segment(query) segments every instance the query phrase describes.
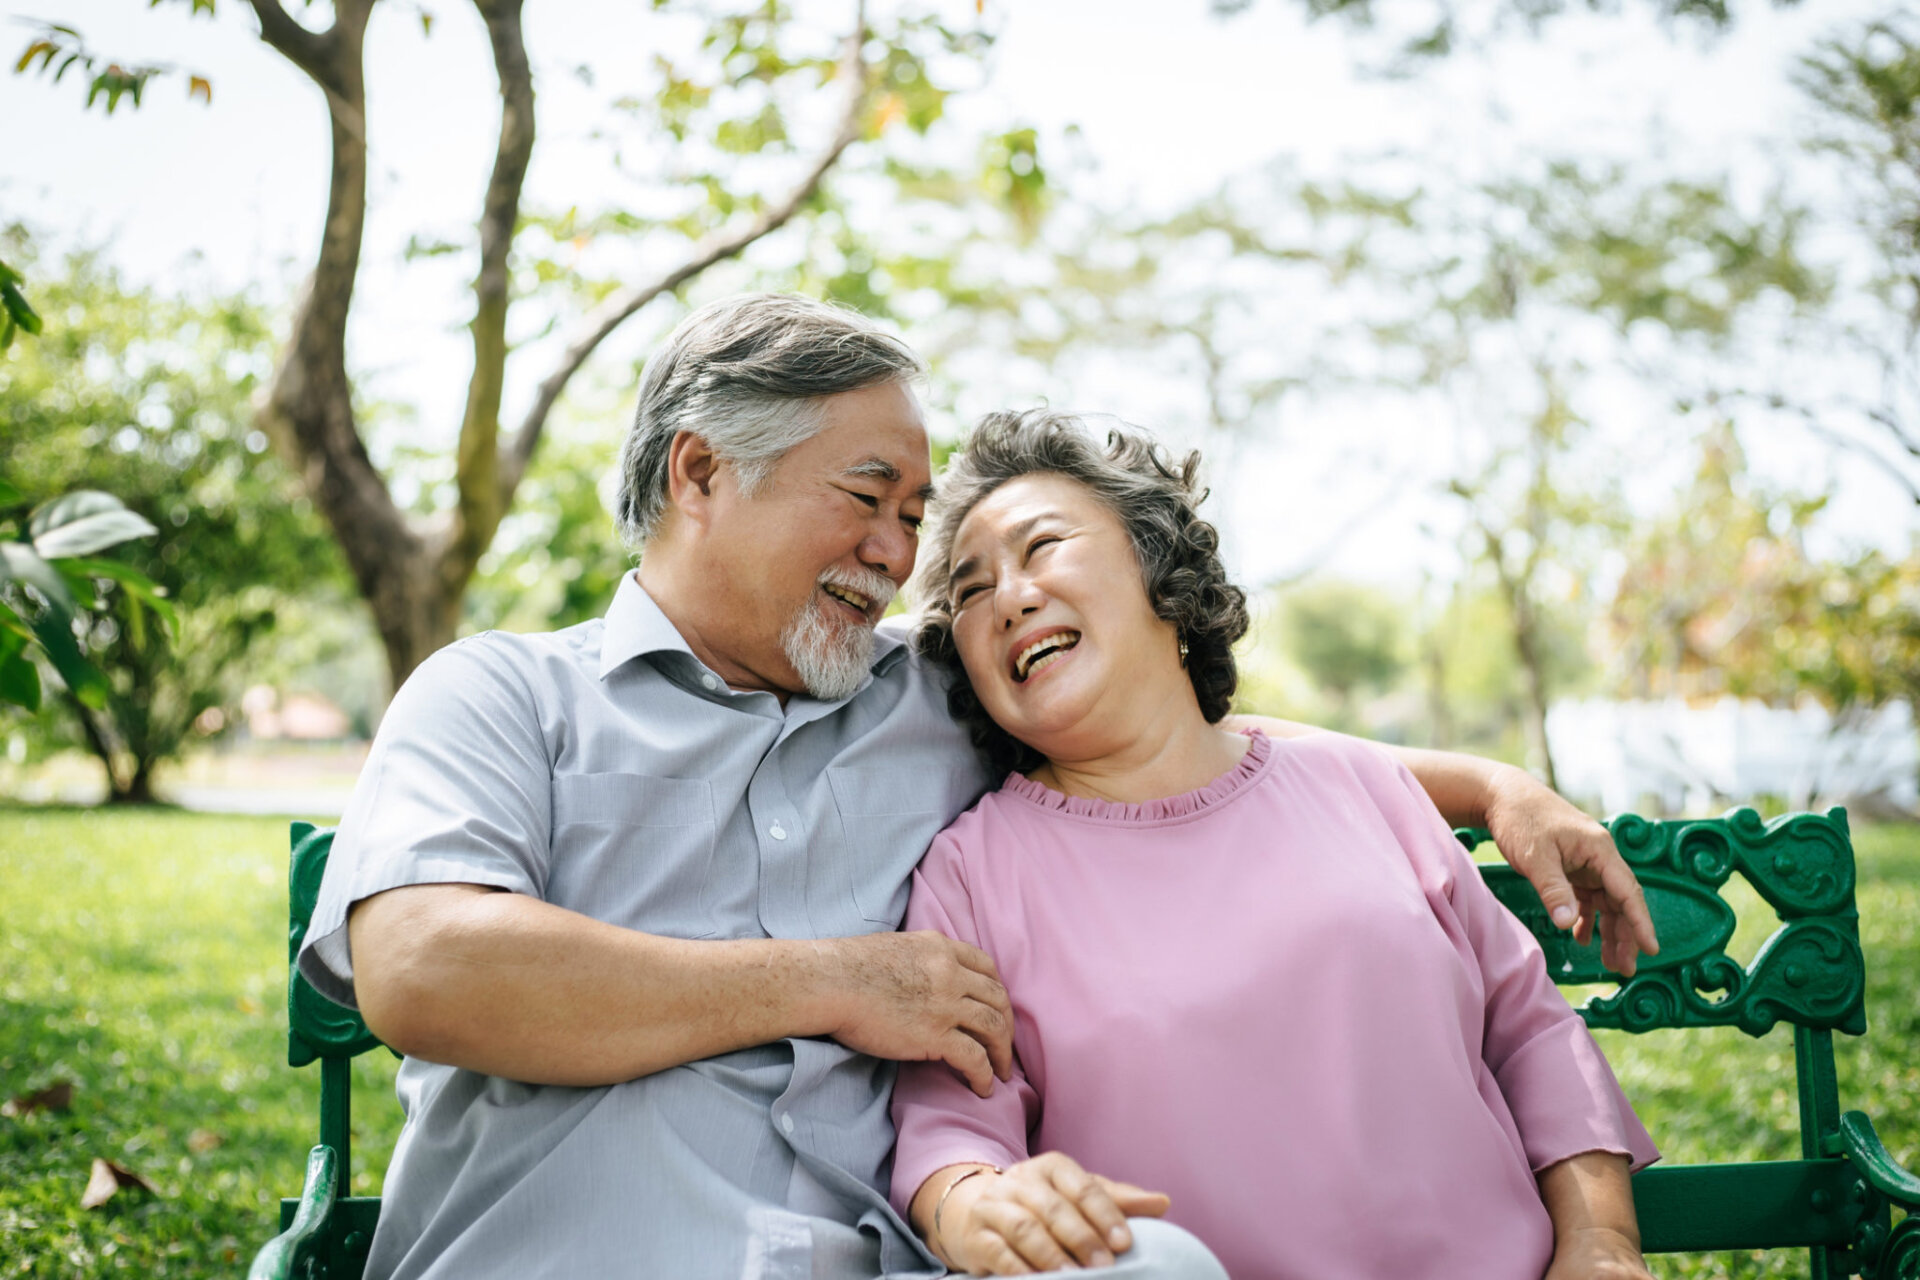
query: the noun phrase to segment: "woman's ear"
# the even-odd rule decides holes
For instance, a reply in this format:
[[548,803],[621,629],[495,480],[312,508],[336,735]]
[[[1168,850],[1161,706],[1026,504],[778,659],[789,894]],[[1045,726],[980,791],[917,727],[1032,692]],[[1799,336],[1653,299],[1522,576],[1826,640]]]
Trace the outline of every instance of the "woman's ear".
[[679,431],[670,443],[667,464],[668,503],[696,525],[704,527],[711,516],[713,500],[712,485],[722,462],[703,438],[688,431]]

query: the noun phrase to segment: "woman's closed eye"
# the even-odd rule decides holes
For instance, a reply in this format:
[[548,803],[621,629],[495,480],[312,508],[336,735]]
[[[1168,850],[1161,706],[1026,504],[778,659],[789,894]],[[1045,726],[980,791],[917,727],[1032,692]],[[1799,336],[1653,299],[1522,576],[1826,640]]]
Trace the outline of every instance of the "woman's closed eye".
[[973,597],[987,589],[984,583],[975,582],[961,586],[953,597],[952,608],[956,611],[961,608]]

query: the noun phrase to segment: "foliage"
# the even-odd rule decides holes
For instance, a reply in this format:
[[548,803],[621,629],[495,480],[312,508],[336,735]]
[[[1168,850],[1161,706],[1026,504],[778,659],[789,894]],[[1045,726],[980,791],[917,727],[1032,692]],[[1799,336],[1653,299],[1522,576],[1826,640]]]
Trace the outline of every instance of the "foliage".
[[1407,635],[1403,607],[1377,589],[1346,581],[1322,579],[1288,589],[1279,595],[1279,639],[1285,653],[1315,685],[1332,693],[1337,701],[1335,728],[1350,728],[1353,697],[1360,691],[1382,691],[1390,687],[1406,668]]
[[25,279],[4,261],[0,259],[0,353],[4,353],[11,345],[17,330],[37,335],[42,330],[42,321],[21,290]]
[[[263,41],[319,87],[333,124],[333,183],[312,278],[293,312],[285,359],[263,382],[256,419],[302,476],[372,612],[395,682],[458,631],[464,593],[510,511],[555,407],[604,339],[660,298],[674,311],[707,270],[754,250],[753,260],[727,272],[727,285],[796,286],[887,315],[896,296],[922,312],[938,307],[943,244],[904,237],[884,250],[824,179],[921,200],[929,223],[955,203],[938,189],[959,187],[1026,226],[1045,209],[1046,185],[1031,133],[1014,129],[988,141],[982,174],[952,173],[919,159],[918,139],[943,123],[949,94],[972,79],[989,38],[983,25],[953,26],[917,3],[862,17],[837,43],[780,0],[660,0],[648,20],[698,31],[697,48],[622,71],[622,92],[608,103],[607,126],[595,134],[628,193],[603,209],[550,204],[525,186],[535,150],[535,96],[518,6],[476,5],[501,86],[498,150],[471,228],[418,227],[410,238],[409,259],[456,259],[471,267],[471,372],[445,482],[425,487],[421,505],[371,463],[369,425],[348,359],[346,336],[366,219],[368,107],[363,62],[372,0],[345,0],[292,13],[275,0],[250,5]],[[80,45],[71,29],[45,30],[20,67],[57,71]],[[508,387],[533,387],[530,404],[511,405]],[[190,0],[193,12],[215,13],[215,0]],[[820,103],[840,106],[823,129]],[[908,219],[880,217],[885,231]]]
[[[1622,5],[1575,0],[1431,0],[1417,4],[1382,5],[1373,0],[1297,0],[1310,20],[1339,19],[1376,51],[1385,74],[1407,75],[1461,50],[1485,46],[1514,32],[1535,35],[1570,12],[1621,13]],[[1717,34],[1733,24],[1735,7],[1733,0],[1646,0],[1644,7],[1668,29],[1686,28],[1691,33]],[[1252,8],[1260,0],[1212,0],[1211,7],[1217,15],[1232,16]],[[1788,7],[1798,0],[1773,0],[1774,7]]]
[[[84,563],[90,593],[97,582],[107,607],[86,627],[79,646],[107,677],[98,690],[76,684],[68,701],[83,741],[106,765],[115,798],[149,799],[152,768],[190,742],[196,719],[210,708],[230,709],[247,681],[247,658],[291,594],[344,589],[339,560],[293,482],[251,423],[249,398],[271,360],[268,319],[244,297],[180,301],[128,286],[95,255],[79,253],[45,282],[44,295],[59,324],[0,368],[0,470],[32,492],[91,488],[120,494],[154,534],[149,543],[125,551],[123,567],[99,560]],[[177,625],[161,630],[146,624],[153,597],[151,581],[178,610]]]
[[[156,532],[153,526],[108,494],[81,489],[39,505],[20,520],[0,521],[0,702],[38,713],[42,700],[42,684],[34,656],[42,657],[59,673],[66,691],[81,705],[98,709],[110,695],[106,679],[82,653],[73,631],[84,615],[105,607],[97,594],[104,584],[118,584],[125,592],[131,617],[142,620],[151,612],[161,624],[171,626],[176,617],[161,588],[124,564],[93,558],[95,553]],[[0,512],[19,503],[20,493],[0,479]],[[25,537],[9,538],[7,533],[23,529]]]
[[1874,376],[1855,380],[1841,393],[1814,397],[1792,383],[1776,386],[1767,398],[1772,406],[1798,414],[1807,428],[1823,441],[1859,453],[1877,465],[1920,504],[1920,16],[1905,10],[1820,44],[1800,65],[1798,83],[1818,112],[1812,146],[1839,161],[1848,208],[1872,250],[1871,272],[1859,294],[1874,306],[1832,316],[1840,354],[1864,359]]
[[[77,67],[86,86],[85,107],[90,108],[100,101],[104,113],[111,116],[124,97],[137,108],[149,81],[158,76],[169,74],[177,69],[169,64],[124,63],[99,55],[87,47],[80,32],[63,24],[39,22],[34,36],[16,62],[15,73],[27,73],[36,69],[57,84]],[[188,74],[187,95],[211,105],[211,84],[204,76]],[[212,13],[212,0],[193,0],[194,11]]]
[[1894,698],[1920,699],[1920,552],[1897,560],[1875,550],[1838,560],[1819,560],[1807,550],[1807,528],[1826,500],[1771,489],[1750,476],[1738,438],[1724,427],[1703,440],[1697,476],[1668,513],[1636,530],[1608,617],[1619,662],[1614,681],[1622,695],[1639,698],[1733,694],[1784,706],[1809,695],[1836,711],[1881,705]]

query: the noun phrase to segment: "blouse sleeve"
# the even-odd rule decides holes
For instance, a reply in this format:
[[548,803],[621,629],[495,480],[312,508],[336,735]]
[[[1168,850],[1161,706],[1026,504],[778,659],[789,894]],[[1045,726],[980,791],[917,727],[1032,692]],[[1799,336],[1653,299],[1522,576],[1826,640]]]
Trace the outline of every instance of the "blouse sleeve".
[[1403,842],[1421,869],[1423,884],[1443,919],[1451,916],[1480,971],[1486,996],[1482,1057],[1508,1103],[1533,1172],[1585,1152],[1602,1151],[1627,1156],[1635,1172],[1659,1159],[1659,1153],[1620,1088],[1608,1062],[1581,1019],[1550,980],[1542,950],[1529,930],[1499,901],[1410,772],[1395,764],[1409,811],[1397,816]]
[[[1004,1168],[1028,1157],[1028,1135],[1039,1114],[1039,1098],[1025,1077],[1016,1054],[1009,1082],[996,1081],[989,1096],[981,1099],[950,1066],[941,1061],[901,1063],[891,1105],[898,1136],[892,1173],[891,1201],[903,1218],[920,1185],[939,1168],[958,1163],[985,1163]],[[976,946],[982,945],[959,848],[950,829],[938,835],[914,876],[904,929],[930,929]]]

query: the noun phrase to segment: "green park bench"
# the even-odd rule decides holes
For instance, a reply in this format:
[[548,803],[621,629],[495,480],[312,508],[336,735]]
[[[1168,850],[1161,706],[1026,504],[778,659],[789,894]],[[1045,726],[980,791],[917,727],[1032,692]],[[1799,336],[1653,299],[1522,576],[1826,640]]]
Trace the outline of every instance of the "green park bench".
[[[1794,1036],[1802,1159],[1761,1162],[1655,1166],[1634,1177],[1635,1198],[1646,1253],[1806,1248],[1814,1280],[1860,1275],[1869,1280],[1920,1280],[1920,1180],[1894,1163],[1864,1113],[1840,1110],[1831,1035],[1865,1033],[1865,967],[1858,934],[1852,851],[1843,809],[1763,821],[1751,809],[1737,809],[1716,820],[1654,822],[1627,814],[1608,823],[1616,843],[1640,878],[1661,939],[1660,955],[1643,958],[1636,976],[1622,983],[1600,966],[1597,940],[1582,948],[1553,926],[1529,884],[1504,865],[1482,868],[1494,892],[1540,938],[1554,979],[1562,985],[1608,984],[1611,991],[1589,997],[1580,1010],[1590,1026],[1637,1033],[1664,1028],[1735,1026],[1757,1038],[1786,1023]],[[309,1153],[303,1194],[281,1202],[281,1233],[253,1261],[250,1280],[359,1280],[379,1209],[378,1198],[349,1196],[349,1061],[379,1043],[355,1014],[322,998],[295,972],[289,979],[289,1061],[294,1067],[321,1062],[320,1143]],[[299,949],[317,896],[333,832],[295,822],[292,834],[290,956]],[[1778,918],[1778,927],[1745,968],[1726,955],[1737,914],[1719,892],[1738,872]],[[1462,831],[1462,842],[1474,848],[1486,833]],[[1893,1208],[1912,1215],[1894,1224]]]

